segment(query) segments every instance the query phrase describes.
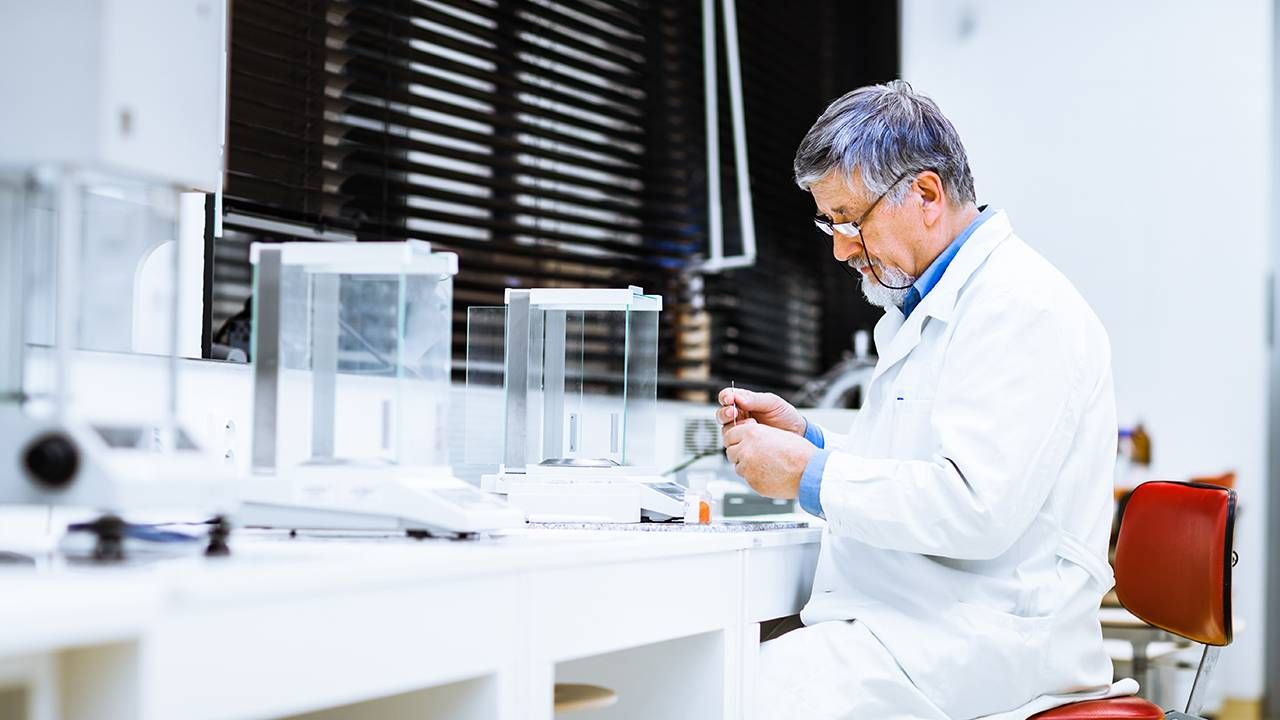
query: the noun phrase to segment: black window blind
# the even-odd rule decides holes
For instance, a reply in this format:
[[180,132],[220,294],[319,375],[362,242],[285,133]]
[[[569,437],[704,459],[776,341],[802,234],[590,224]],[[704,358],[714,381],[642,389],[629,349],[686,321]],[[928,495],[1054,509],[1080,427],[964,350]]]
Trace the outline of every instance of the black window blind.
[[[754,266],[706,277],[706,300],[709,317],[709,366],[715,379],[789,393],[831,366],[851,350],[853,330],[871,328],[881,313],[862,300],[856,282],[832,258],[830,241],[812,226],[813,201],[792,182],[792,161],[799,141],[828,103],[851,89],[896,77],[898,70],[897,3],[788,2],[784,13],[772,2],[740,2],[738,28],[750,162],[749,167],[759,256]],[[729,118],[726,93],[721,93],[720,107],[726,236],[740,236],[735,192],[730,191],[739,180],[728,150]],[[720,84],[728,82],[722,70]]]
[[[819,2],[790,3],[783,14],[771,3],[742,3],[738,8],[756,225],[761,251],[757,268],[703,277],[695,268],[705,253],[707,223],[701,3],[680,0],[234,0],[231,20],[227,175],[223,199],[223,236],[213,241],[212,327],[219,343],[247,344],[248,244],[256,240],[426,240],[460,255],[461,272],[455,280],[454,357],[463,354],[466,306],[501,304],[504,287],[609,287],[637,285],[665,297],[660,344],[663,394],[697,397],[727,378],[785,392],[825,368],[836,337],[843,345],[858,317],[824,300],[832,268],[808,224],[808,198],[790,184],[790,154],[817,111],[858,77],[891,70],[894,63],[846,57],[836,42],[841,31],[861,25]],[[728,106],[720,108],[726,232],[732,244],[737,228]],[[845,304],[858,304],[848,280],[837,279]],[[894,16],[880,17],[878,32],[893,32]],[[862,55],[883,55],[883,47],[859,50]],[[722,104],[727,102],[726,78],[721,77]]]

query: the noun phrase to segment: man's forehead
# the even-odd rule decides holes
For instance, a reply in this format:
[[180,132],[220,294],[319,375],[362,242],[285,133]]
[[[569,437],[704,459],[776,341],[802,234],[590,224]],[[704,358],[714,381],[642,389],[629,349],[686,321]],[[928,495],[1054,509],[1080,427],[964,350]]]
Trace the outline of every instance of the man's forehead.
[[811,194],[820,210],[842,215],[848,215],[860,209],[865,203],[860,193],[851,190],[849,186],[860,187],[861,183],[856,173],[853,177],[848,179],[838,171],[833,171],[810,187]]

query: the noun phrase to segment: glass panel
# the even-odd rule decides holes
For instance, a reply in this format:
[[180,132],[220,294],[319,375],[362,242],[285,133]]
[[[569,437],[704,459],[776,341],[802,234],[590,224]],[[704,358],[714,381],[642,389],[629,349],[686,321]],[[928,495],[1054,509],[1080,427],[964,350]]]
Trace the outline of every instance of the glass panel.
[[14,179],[0,176],[0,403],[15,402],[23,393],[22,358],[25,351],[23,340],[24,286],[24,263],[21,251],[23,247],[20,215],[24,202],[21,184]]
[[[322,464],[333,460],[397,462],[400,458],[398,442],[404,405],[400,348],[404,312],[402,275],[355,274],[336,275],[321,272],[311,275],[312,313],[311,317],[313,402],[311,460]],[[336,358],[332,353],[336,334]]]
[[[176,198],[169,192],[149,192],[144,188],[112,186],[88,186],[83,193],[81,213],[83,220],[79,268],[79,347],[91,350],[129,352],[141,345],[154,352],[168,353],[172,346],[173,316],[176,304],[173,283],[177,273],[176,258],[173,254],[177,235]],[[144,264],[158,251],[164,254],[157,260],[166,265],[156,277],[144,272]]]
[[[104,178],[70,184],[68,192],[58,194],[59,203],[75,197],[66,209],[78,223],[74,278],[64,274],[67,268],[54,266],[63,262],[55,254],[48,266],[57,282],[74,281],[75,324],[68,342],[79,350],[120,353],[143,351],[161,356],[174,352],[177,296],[177,195],[173,191]],[[133,424],[156,428],[155,438],[169,438],[169,431],[176,426],[173,367],[165,360],[156,359],[148,393],[128,392],[107,374],[99,363],[75,363],[67,379],[67,397],[74,412],[106,432]]]
[[55,338],[56,280],[54,263],[57,238],[53,194],[49,188],[31,183],[24,177],[9,178],[8,190],[15,194],[11,206],[15,215],[8,224],[14,234],[11,241],[20,246],[21,260],[20,277],[22,301],[17,319],[21,324],[21,334],[12,336],[22,354],[23,373],[20,381],[25,399],[25,408],[28,413],[37,416],[48,416],[54,412],[53,397],[56,389],[51,347]]
[[584,458],[582,438],[585,418],[584,405],[585,347],[585,314],[581,311],[558,310],[565,316],[564,363],[564,400],[563,411],[559,417],[560,437],[558,451],[555,455],[548,453],[546,458]]
[[[295,467],[313,457],[311,426],[313,422],[314,392],[317,384],[312,379],[312,333],[313,299],[311,276],[303,267],[286,265],[281,268],[278,347],[279,357],[279,373],[276,392],[276,468]],[[258,350],[269,341],[258,336],[261,326],[255,317],[254,360],[270,352],[265,349]],[[255,297],[262,298],[261,273],[255,271]],[[327,346],[331,355],[336,359],[336,337]],[[336,322],[336,310],[329,306],[324,312]],[[254,310],[266,313],[272,310],[255,303]]]
[[[84,363],[81,351],[118,353],[144,351],[165,356],[174,351],[177,287],[177,193],[171,189],[103,175],[53,174],[0,176],[0,358],[0,392],[8,399],[23,397],[23,411],[35,417],[48,417],[59,411],[88,422],[111,444],[168,449],[176,445],[175,364],[169,356],[127,361],[145,364],[146,393],[116,381],[116,356],[105,356]],[[66,321],[65,335],[58,337],[58,319]],[[55,352],[54,341],[59,341],[65,353]]]
[[[468,365],[467,462],[477,464],[558,464],[563,461],[590,464],[650,466],[655,459],[658,312],[631,313],[640,319],[629,321],[628,309],[615,298],[607,305],[586,291],[575,291],[582,300],[530,307],[527,318],[511,315],[522,308],[519,296],[513,294],[509,308],[470,308],[468,315]],[[507,368],[506,393],[500,397],[495,389],[503,382],[501,346],[519,362]],[[507,436],[519,443],[522,432],[526,454],[505,452]],[[502,443],[493,442],[494,427],[504,427]],[[523,419],[523,427],[517,422],[505,427],[511,416]],[[526,382],[520,383],[518,371],[527,371]]]
[[623,378],[625,373],[626,313],[622,311],[580,311],[582,318],[581,350],[582,374],[579,432],[579,451],[573,456],[587,460],[606,460],[614,464],[622,464],[622,431],[625,402],[623,396]]
[[24,214],[19,223],[25,236],[24,252],[26,293],[29,298],[25,320],[25,339],[28,345],[53,346],[55,337],[56,283],[55,261],[56,257],[57,230],[53,194],[46,188],[30,188],[27,193]]
[[[539,462],[544,458],[542,454],[542,431],[544,419],[544,373],[546,312],[535,309],[530,312],[528,317],[527,388],[525,415],[525,465]],[[513,398],[513,393],[508,392],[507,399]],[[510,408],[507,412],[519,412]]]
[[[276,402],[276,467],[346,463],[417,466],[440,465],[448,462],[446,435],[450,368],[452,277],[428,259],[429,251],[403,253],[405,245],[384,243],[272,246],[283,247],[279,309],[279,371]],[[263,298],[261,260],[255,270],[255,296]],[[259,303],[255,303],[254,353],[260,343]]]
[[448,276],[413,274],[405,277],[404,296],[405,307],[401,364],[404,369],[401,387],[400,449],[402,463],[420,466],[449,464],[447,429],[452,332],[452,279]]
[[505,376],[505,333],[507,310],[505,306],[493,307],[470,307],[467,314],[465,422],[466,428],[464,444],[465,463],[473,465],[497,466],[502,463],[504,435],[506,422],[504,390]]
[[626,380],[625,394],[626,400],[622,464],[641,467],[652,467],[656,460],[658,344],[659,330],[659,313],[655,311],[630,311],[628,317]]

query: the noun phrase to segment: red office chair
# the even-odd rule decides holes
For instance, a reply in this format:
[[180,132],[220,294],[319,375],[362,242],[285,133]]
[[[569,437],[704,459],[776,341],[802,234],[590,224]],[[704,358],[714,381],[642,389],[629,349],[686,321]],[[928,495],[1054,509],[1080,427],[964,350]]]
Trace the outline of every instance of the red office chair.
[[1115,559],[1116,592],[1122,606],[1149,624],[1206,646],[1185,710],[1164,712],[1157,706],[1136,696],[1073,703],[1037,714],[1031,720],[1151,720],[1197,718],[1204,701],[1204,692],[1222,647],[1232,642],[1231,571],[1235,561],[1233,543],[1236,491],[1207,483],[1149,482],[1138,486],[1130,495],[1122,513]]

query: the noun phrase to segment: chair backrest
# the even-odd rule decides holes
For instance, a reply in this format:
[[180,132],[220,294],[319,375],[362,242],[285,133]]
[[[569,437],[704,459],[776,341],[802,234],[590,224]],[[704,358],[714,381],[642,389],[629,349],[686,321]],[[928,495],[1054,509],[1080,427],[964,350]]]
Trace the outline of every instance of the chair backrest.
[[1233,556],[1233,538],[1236,502],[1236,491],[1213,485],[1175,482],[1148,482],[1137,487],[1128,497],[1121,516],[1115,559],[1116,593],[1124,607],[1149,624],[1206,645],[1224,646],[1232,641],[1231,591]]

